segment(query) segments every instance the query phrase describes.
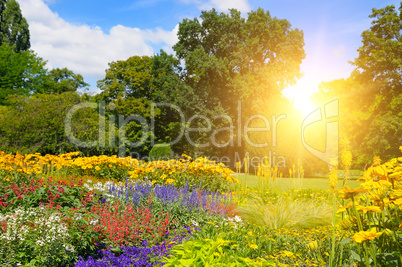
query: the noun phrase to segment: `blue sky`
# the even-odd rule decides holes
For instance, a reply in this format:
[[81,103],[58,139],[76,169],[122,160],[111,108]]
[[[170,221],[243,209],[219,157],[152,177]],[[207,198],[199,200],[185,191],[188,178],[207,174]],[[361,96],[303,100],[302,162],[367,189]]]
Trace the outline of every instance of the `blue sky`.
[[270,11],[271,16],[287,19],[294,27],[304,31],[306,57],[302,64],[303,77],[296,86],[285,90],[285,94],[297,101],[307,101],[308,95],[317,90],[319,82],[347,77],[353,68],[348,62],[357,56],[357,50],[361,43],[361,33],[370,27],[372,8],[381,8],[392,3],[399,8],[399,1],[383,0],[340,0],[336,1],[314,0],[234,0],[230,1],[208,0],[143,0],[139,1],[121,0],[117,1],[93,0],[17,0],[20,4],[23,15],[27,18],[31,33],[31,47],[39,56],[48,61],[48,67],[66,67],[84,76],[86,81],[90,83],[92,91],[96,91],[96,81],[103,78],[108,62],[125,59],[135,55],[152,55],[162,49],[172,53],[171,47],[175,44],[178,25],[184,18],[198,17],[201,11],[215,8],[223,13],[229,8],[237,8],[246,17],[248,11],[255,10],[259,7]]

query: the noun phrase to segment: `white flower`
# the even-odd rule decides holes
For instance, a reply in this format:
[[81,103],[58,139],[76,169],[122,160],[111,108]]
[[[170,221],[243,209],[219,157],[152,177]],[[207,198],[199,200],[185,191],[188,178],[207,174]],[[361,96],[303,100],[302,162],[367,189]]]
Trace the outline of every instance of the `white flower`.
[[195,226],[199,226],[198,222],[194,221],[196,220],[191,220],[191,223]]
[[74,252],[75,251],[74,247],[71,247],[64,244],[63,246],[67,251]]
[[45,243],[41,240],[37,240],[35,243],[36,245],[41,246],[45,245]]
[[234,219],[234,221],[239,223],[242,222],[241,216],[240,218],[237,214],[233,219]]

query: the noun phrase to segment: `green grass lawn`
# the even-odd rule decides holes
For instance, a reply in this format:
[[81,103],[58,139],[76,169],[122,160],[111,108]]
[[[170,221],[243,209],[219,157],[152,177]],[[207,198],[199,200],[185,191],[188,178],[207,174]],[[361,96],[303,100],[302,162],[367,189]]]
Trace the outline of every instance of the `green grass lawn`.
[[[276,188],[282,191],[293,189],[309,188],[330,189],[329,184],[327,178],[305,178],[301,179],[295,178],[277,178],[274,182],[270,181],[271,184]],[[235,177],[240,180],[243,186],[252,187],[257,187],[261,185],[262,179],[254,175],[247,175],[241,174],[239,175],[235,174]],[[353,188],[357,188],[360,183],[354,180],[350,180],[345,184]],[[337,188],[339,189],[342,188],[342,180],[339,180]]]

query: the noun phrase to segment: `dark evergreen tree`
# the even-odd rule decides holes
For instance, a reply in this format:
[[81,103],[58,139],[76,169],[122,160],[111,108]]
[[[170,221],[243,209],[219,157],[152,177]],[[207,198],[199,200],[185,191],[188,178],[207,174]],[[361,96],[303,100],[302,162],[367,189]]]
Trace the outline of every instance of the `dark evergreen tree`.
[[20,7],[18,3],[14,0],[0,0],[0,45],[6,43],[14,47],[16,52],[25,51],[30,48],[30,37],[29,28],[28,24],[26,20],[22,15]]

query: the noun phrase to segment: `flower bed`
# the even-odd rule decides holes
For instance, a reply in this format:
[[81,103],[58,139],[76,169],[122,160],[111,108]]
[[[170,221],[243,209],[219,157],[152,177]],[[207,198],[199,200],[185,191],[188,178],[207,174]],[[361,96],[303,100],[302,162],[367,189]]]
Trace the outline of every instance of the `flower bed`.
[[[401,198],[402,158],[397,158],[383,164],[377,163],[368,169],[359,188],[344,188],[340,190],[299,189],[282,192],[274,189],[268,184],[252,189],[239,187],[239,191],[233,193],[222,191],[223,187],[212,191],[200,183],[186,182],[179,186],[163,177],[168,167],[157,167],[159,163],[149,163],[155,171],[146,179],[130,178],[107,181],[104,177],[86,173],[75,176],[69,173],[71,166],[60,164],[60,173],[54,172],[52,177],[43,178],[47,172],[45,158],[16,155],[12,157],[0,154],[0,266],[216,266],[367,266],[372,263],[383,266],[401,266]],[[75,155],[60,157],[70,163]],[[332,173],[330,183],[337,179]],[[34,160],[42,159],[42,166]]]

